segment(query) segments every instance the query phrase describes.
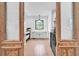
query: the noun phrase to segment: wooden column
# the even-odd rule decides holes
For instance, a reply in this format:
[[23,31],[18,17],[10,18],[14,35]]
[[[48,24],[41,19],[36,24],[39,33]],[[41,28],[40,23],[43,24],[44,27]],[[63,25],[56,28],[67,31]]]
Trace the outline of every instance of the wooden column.
[[[74,36],[76,37],[74,37],[77,42],[79,42],[79,2],[74,2],[73,5],[73,13],[74,25]],[[76,51],[76,55],[78,55],[79,57],[79,48],[77,46]],[[79,46],[78,43],[77,45]]]
[[20,22],[20,26],[19,24],[20,28],[19,26],[20,30],[19,28],[20,32],[20,40],[22,43],[22,48],[20,52],[20,55],[24,55],[24,3],[22,2],[20,2],[20,7],[19,5],[20,9],[19,8],[20,12],[19,10],[20,15],[19,13]]
[[61,51],[58,45],[59,45],[61,38],[61,23],[60,16],[61,18],[60,14],[61,16],[60,12],[61,14],[60,9],[60,2],[57,2],[56,5],[56,55],[60,55]]
[[1,41],[4,40],[5,40],[5,32],[6,34],[5,29],[5,24],[6,26],[5,21],[6,23],[5,16],[5,3],[1,2],[0,3],[0,56],[1,54]]

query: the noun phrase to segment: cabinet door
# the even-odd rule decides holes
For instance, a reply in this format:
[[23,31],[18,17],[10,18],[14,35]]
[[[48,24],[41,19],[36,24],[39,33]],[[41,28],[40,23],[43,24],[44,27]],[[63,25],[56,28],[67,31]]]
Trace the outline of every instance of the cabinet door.
[[2,36],[2,40],[0,37],[1,43],[0,45],[1,55],[6,55],[7,56],[12,55],[10,56],[17,55],[23,55],[23,37],[24,39],[23,34],[24,36],[23,31],[24,33],[23,29],[24,23],[23,25],[24,17],[23,18],[24,14],[23,12],[24,10],[23,6],[25,5],[23,3],[15,2],[7,2],[5,3],[0,3],[0,10],[1,8],[0,13],[1,11],[0,15],[1,13],[0,17],[0,21],[2,20],[2,22],[0,22],[1,23],[2,27],[1,25],[1,32],[0,36]]
[[78,24],[79,26],[79,20],[77,19],[79,19],[78,15],[79,11],[79,3],[75,3],[74,1],[74,3],[70,2],[64,2],[60,3],[57,3],[56,6],[57,7],[56,12],[56,29],[57,33],[56,31],[57,45],[57,51],[56,49],[57,55],[62,56],[77,56],[78,55],[79,57],[79,51],[78,53],[79,47],[78,48],[79,44],[79,29]]

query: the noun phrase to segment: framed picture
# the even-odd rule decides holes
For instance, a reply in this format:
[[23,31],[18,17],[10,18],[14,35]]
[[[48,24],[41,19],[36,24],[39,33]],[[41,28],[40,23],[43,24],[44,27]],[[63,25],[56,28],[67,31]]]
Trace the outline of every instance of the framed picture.
[[38,30],[43,30],[44,28],[44,20],[35,20],[35,29]]

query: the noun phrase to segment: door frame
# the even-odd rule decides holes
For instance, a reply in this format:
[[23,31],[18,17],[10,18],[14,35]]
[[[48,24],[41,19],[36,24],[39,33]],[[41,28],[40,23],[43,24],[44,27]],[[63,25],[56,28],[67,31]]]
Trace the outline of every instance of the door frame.
[[[61,25],[60,20],[60,3],[58,2],[56,2],[56,50],[55,48],[56,52],[55,51],[56,55],[56,56],[60,54],[60,50],[58,46],[58,45],[60,41],[60,39],[61,35],[60,37],[61,31],[60,33],[61,29],[60,23]],[[22,29],[23,31],[24,29],[24,25]],[[53,17],[53,16],[52,15],[52,17]],[[22,35],[22,34],[21,33],[21,35]],[[24,35],[24,34],[23,33],[23,35]],[[23,43],[24,45],[24,42]]]

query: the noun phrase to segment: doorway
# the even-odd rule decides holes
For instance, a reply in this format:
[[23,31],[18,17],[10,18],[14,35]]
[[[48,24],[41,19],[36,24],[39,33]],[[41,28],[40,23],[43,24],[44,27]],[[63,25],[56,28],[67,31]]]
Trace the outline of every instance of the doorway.
[[56,34],[55,36],[56,30],[56,25],[55,27],[56,21],[56,3],[54,2],[27,2],[25,3],[24,4],[24,9],[25,7],[24,12],[24,55],[27,56],[52,56],[56,55],[56,36],[55,38]]

